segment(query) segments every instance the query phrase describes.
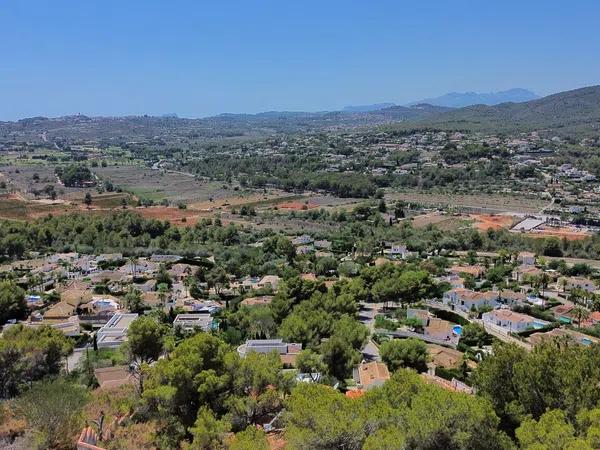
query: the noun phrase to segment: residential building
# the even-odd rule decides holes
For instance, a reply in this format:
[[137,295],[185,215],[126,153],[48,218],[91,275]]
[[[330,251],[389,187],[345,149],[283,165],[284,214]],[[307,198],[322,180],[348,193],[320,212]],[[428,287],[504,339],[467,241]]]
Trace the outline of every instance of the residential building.
[[504,304],[513,306],[514,305],[522,305],[528,303],[528,298],[526,294],[522,292],[515,292],[511,290],[503,290],[499,291],[492,291],[498,298],[498,302]]
[[313,243],[313,238],[309,235],[305,234],[292,239],[292,244],[295,245],[307,245]]
[[277,352],[280,356],[282,363],[288,365],[294,365],[298,355],[302,350],[302,343],[286,343],[281,339],[264,339],[262,340],[247,340],[245,344],[243,344],[238,347],[238,352],[241,357],[245,357],[248,353],[253,352],[264,353]]
[[486,272],[486,268],[484,266],[476,265],[456,266],[456,265],[449,268],[448,271],[449,273],[457,275],[466,274],[473,276],[475,278],[480,278]]
[[571,277],[567,279],[566,289],[570,291],[570,290],[575,289],[580,289],[584,290],[588,292],[595,292],[598,288],[593,280],[588,279],[583,277]]
[[210,314],[178,314],[175,319],[173,323],[173,327],[179,327],[186,332],[190,332],[200,330],[207,332],[213,330],[216,323],[213,318]]
[[541,276],[544,272],[540,269],[534,266],[528,265],[521,265],[514,269],[512,273],[512,278],[517,281],[522,282],[526,282],[530,281],[535,278]]
[[390,373],[385,363],[374,361],[366,363],[362,363],[353,369],[353,376],[354,380],[357,384],[359,389],[369,390],[374,387],[382,386],[386,381],[390,379]]
[[314,247],[318,249],[322,249],[329,250],[331,249],[332,244],[330,241],[326,240],[318,240],[314,241]]
[[427,324],[430,318],[435,317],[427,310],[411,308],[407,308],[407,319],[416,319],[420,321],[423,327]]
[[51,306],[44,314],[44,320],[65,320],[74,315],[75,313],[75,307],[71,305],[64,301],[61,301]]
[[524,266],[534,266],[536,261],[536,258],[534,253],[528,252],[520,252],[517,257],[517,259],[518,263]]
[[461,310],[467,312],[485,307],[494,307],[498,305],[498,292],[491,291],[483,292],[478,292],[463,288],[456,288],[444,293],[443,299],[443,303]]
[[409,254],[406,246],[398,243],[388,244],[390,248],[385,248],[383,252],[386,256],[393,258],[398,258],[405,259]]
[[275,275],[265,275],[257,284],[257,289],[269,287],[269,285],[273,292],[276,292],[278,288],[281,278]]
[[538,329],[549,325],[549,322],[538,319],[525,314],[518,313],[507,309],[498,309],[483,314],[482,318],[485,323],[502,328],[509,332],[514,332],[518,333],[530,329]]
[[433,317],[428,319],[424,328],[424,335],[439,341],[444,341],[455,345],[458,344],[460,336],[454,330],[455,324],[445,320]]
[[127,331],[130,325],[138,316],[138,314],[130,313],[117,313],[101,328],[97,331],[97,341],[98,347],[117,347],[127,340]]
[[600,339],[569,329],[562,328],[556,328],[546,332],[533,333],[527,340],[534,345],[538,345],[543,342],[553,339],[565,339],[581,345],[588,346],[594,343],[599,343]]

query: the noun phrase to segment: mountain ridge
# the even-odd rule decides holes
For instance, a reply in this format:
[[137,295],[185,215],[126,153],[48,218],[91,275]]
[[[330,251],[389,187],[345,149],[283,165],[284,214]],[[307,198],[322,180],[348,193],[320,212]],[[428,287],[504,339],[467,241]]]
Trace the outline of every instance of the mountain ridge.
[[366,112],[330,111],[313,112],[271,111],[254,114],[233,114],[229,113],[198,119],[152,116],[100,117],[77,115],[55,118],[35,117],[22,119],[16,122],[0,122],[0,142],[12,142],[15,138],[39,140],[43,133],[45,138],[60,139],[97,139],[152,138],[156,136],[168,136],[174,133],[199,137],[263,135],[273,133],[290,133],[334,129],[346,129],[369,126],[390,126],[403,129],[420,128],[485,131],[522,131],[551,128],[566,133],[597,133],[600,128],[600,86],[589,86],[546,96],[538,99],[519,103],[507,102],[496,105],[476,105],[460,108],[454,108],[424,104],[417,104],[409,107],[397,105]]
[[502,91],[482,93],[472,92],[451,92],[438,97],[427,98],[419,101],[409,103],[407,106],[411,106],[416,104],[423,103],[439,106],[458,108],[481,104],[490,106],[508,102],[522,102],[534,100],[541,97],[529,90],[522,88],[514,88]]

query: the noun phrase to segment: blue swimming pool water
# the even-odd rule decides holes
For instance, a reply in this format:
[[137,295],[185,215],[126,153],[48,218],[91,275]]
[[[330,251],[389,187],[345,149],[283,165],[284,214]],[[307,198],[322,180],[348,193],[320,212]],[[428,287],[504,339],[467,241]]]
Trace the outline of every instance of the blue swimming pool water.
[[460,336],[462,332],[462,326],[458,325],[457,325],[453,327],[453,331],[456,335]]

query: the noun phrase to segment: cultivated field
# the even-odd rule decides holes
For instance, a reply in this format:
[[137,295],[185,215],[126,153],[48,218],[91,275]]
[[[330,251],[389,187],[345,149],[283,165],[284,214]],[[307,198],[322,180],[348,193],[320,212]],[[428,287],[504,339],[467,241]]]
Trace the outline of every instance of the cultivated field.
[[434,207],[454,207],[458,209],[481,209],[482,213],[487,211],[492,212],[533,213],[538,212],[548,203],[541,199],[512,196],[497,194],[445,194],[414,192],[401,193],[393,192],[385,196],[391,201],[400,200],[408,202],[413,202]]
[[474,221],[474,226],[481,231],[485,231],[489,229],[509,229],[519,220],[515,217],[510,215],[494,215],[474,214],[469,215]]
[[414,228],[424,228],[430,225],[433,225],[442,230],[448,231],[457,229],[469,225],[470,221],[467,216],[456,216],[444,214],[437,212],[432,212],[410,218],[411,223]]
[[202,181],[197,179],[192,175],[181,172],[159,171],[139,166],[120,166],[99,167],[94,170],[100,177],[111,180],[114,185],[128,191],[141,198],[150,199],[158,202],[164,199],[174,202],[180,202],[184,203],[206,201],[210,198],[219,199],[231,196],[231,190],[223,188],[223,183]]

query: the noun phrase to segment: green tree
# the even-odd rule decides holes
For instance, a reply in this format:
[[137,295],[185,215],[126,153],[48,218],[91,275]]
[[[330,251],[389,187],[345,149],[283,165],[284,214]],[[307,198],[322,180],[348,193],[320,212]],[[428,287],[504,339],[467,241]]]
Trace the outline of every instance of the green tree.
[[584,449],[593,447],[583,445],[581,441],[577,447],[574,446],[576,439],[574,426],[567,421],[564,412],[560,410],[551,410],[541,416],[539,421],[529,418],[525,419],[516,432],[516,436],[521,448],[525,450],[547,450],[576,448],[584,450]]
[[231,428],[231,424],[225,419],[217,419],[212,411],[204,405],[199,411],[197,419],[190,431],[193,437],[193,442],[190,446],[191,450],[210,450],[221,449],[225,447],[224,443],[228,433]]
[[340,334],[335,334],[321,345],[321,352],[323,356],[323,360],[327,368],[328,374],[339,380],[343,380],[351,375],[352,369],[360,360],[360,352],[356,351]]
[[578,305],[579,306],[575,306],[571,311],[571,313],[577,320],[578,328],[581,328],[581,325],[582,321],[586,320],[590,317],[590,313],[589,310],[582,306]]
[[147,316],[141,316],[133,321],[130,325],[127,331],[128,340],[125,345],[129,355],[130,363],[133,368],[133,372],[138,380],[140,394],[144,389],[144,382],[146,367],[149,363],[156,361],[162,352],[166,333],[166,328],[153,317]]
[[28,427],[33,433],[33,441],[30,448],[42,449],[55,448],[71,448],[73,444],[73,439],[81,429],[84,423],[84,418],[81,411],[88,399],[88,393],[85,387],[60,378],[55,380],[37,383],[20,397],[16,403],[18,413],[26,419]]
[[92,203],[92,197],[90,193],[88,191],[85,195],[84,200],[84,202],[88,208],[89,208]]
[[315,352],[309,349],[304,349],[298,356],[296,360],[296,366],[300,373],[305,373],[310,374],[312,381],[318,381],[318,374],[324,373],[326,369],[322,356]]
[[396,339],[385,342],[381,345],[380,352],[382,360],[385,362],[391,371],[395,371],[400,368],[405,367],[412,368],[420,372],[427,371],[427,363],[429,359],[428,349],[425,343],[417,339],[410,338],[408,339]]
[[275,352],[267,354],[251,352],[243,358],[234,358],[230,360],[227,370],[231,377],[231,392],[225,403],[229,410],[233,427],[238,430],[243,429],[252,424],[256,424],[258,419],[274,413],[282,408],[282,398],[277,387],[284,387],[280,382],[280,373],[282,366],[279,354]]
[[460,342],[468,346],[476,346],[481,347],[491,342],[491,336],[488,335],[485,330],[482,326],[476,323],[469,323],[462,327],[462,331],[460,337]]
[[226,361],[235,356],[229,353],[229,348],[225,343],[216,337],[206,333],[199,333],[182,341],[169,356],[156,362],[149,372],[146,382],[143,397],[147,403],[150,411],[163,420],[170,417],[175,417],[187,428],[194,424],[200,406],[205,405],[216,413],[223,413],[225,397],[230,384],[230,374],[227,368]]
[[229,444],[228,449],[231,450],[268,450],[270,447],[267,438],[266,433],[255,426],[250,426],[243,431],[236,434],[234,438]]
[[1,398],[9,398],[19,393],[22,388],[35,381],[41,380],[45,377],[58,375],[63,367],[64,358],[73,352],[73,343],[58,329],[45,325],[38,328],[26,327],[20,324],[11,327],[3,332],[0,342],[0,390]]
[[141,291],[132,287],[130,287],[127,291],[124,297],[124,301],[127,308],[130,312],[135,313],[141,313],[144,308],[144,304]]
[[497,414],[503,417],[510,416],[512,405],[516,402],[518,397],[517,388],[513,377],[515,365],[525,360],[527,355],[524,349],[514,344],[493,344],[493,357],[486,358],[479,365],[473,376],[474,385],[479,389],[479,393],[490,401],[494,407]]
[[27,304],[25,300],[25,292],[12,281],[0,281],[0,325],[5,324],[8,320],[15,319],[22,319],[25,317],[27,309]]
[[286,411],[286,439],[290,448],[301,450],[358,449],[365,438],[364,423],[363,419],[364,407],[362,402],[355,403],[343,395],[327,386],[301,383],[293,391],[287,402]]

